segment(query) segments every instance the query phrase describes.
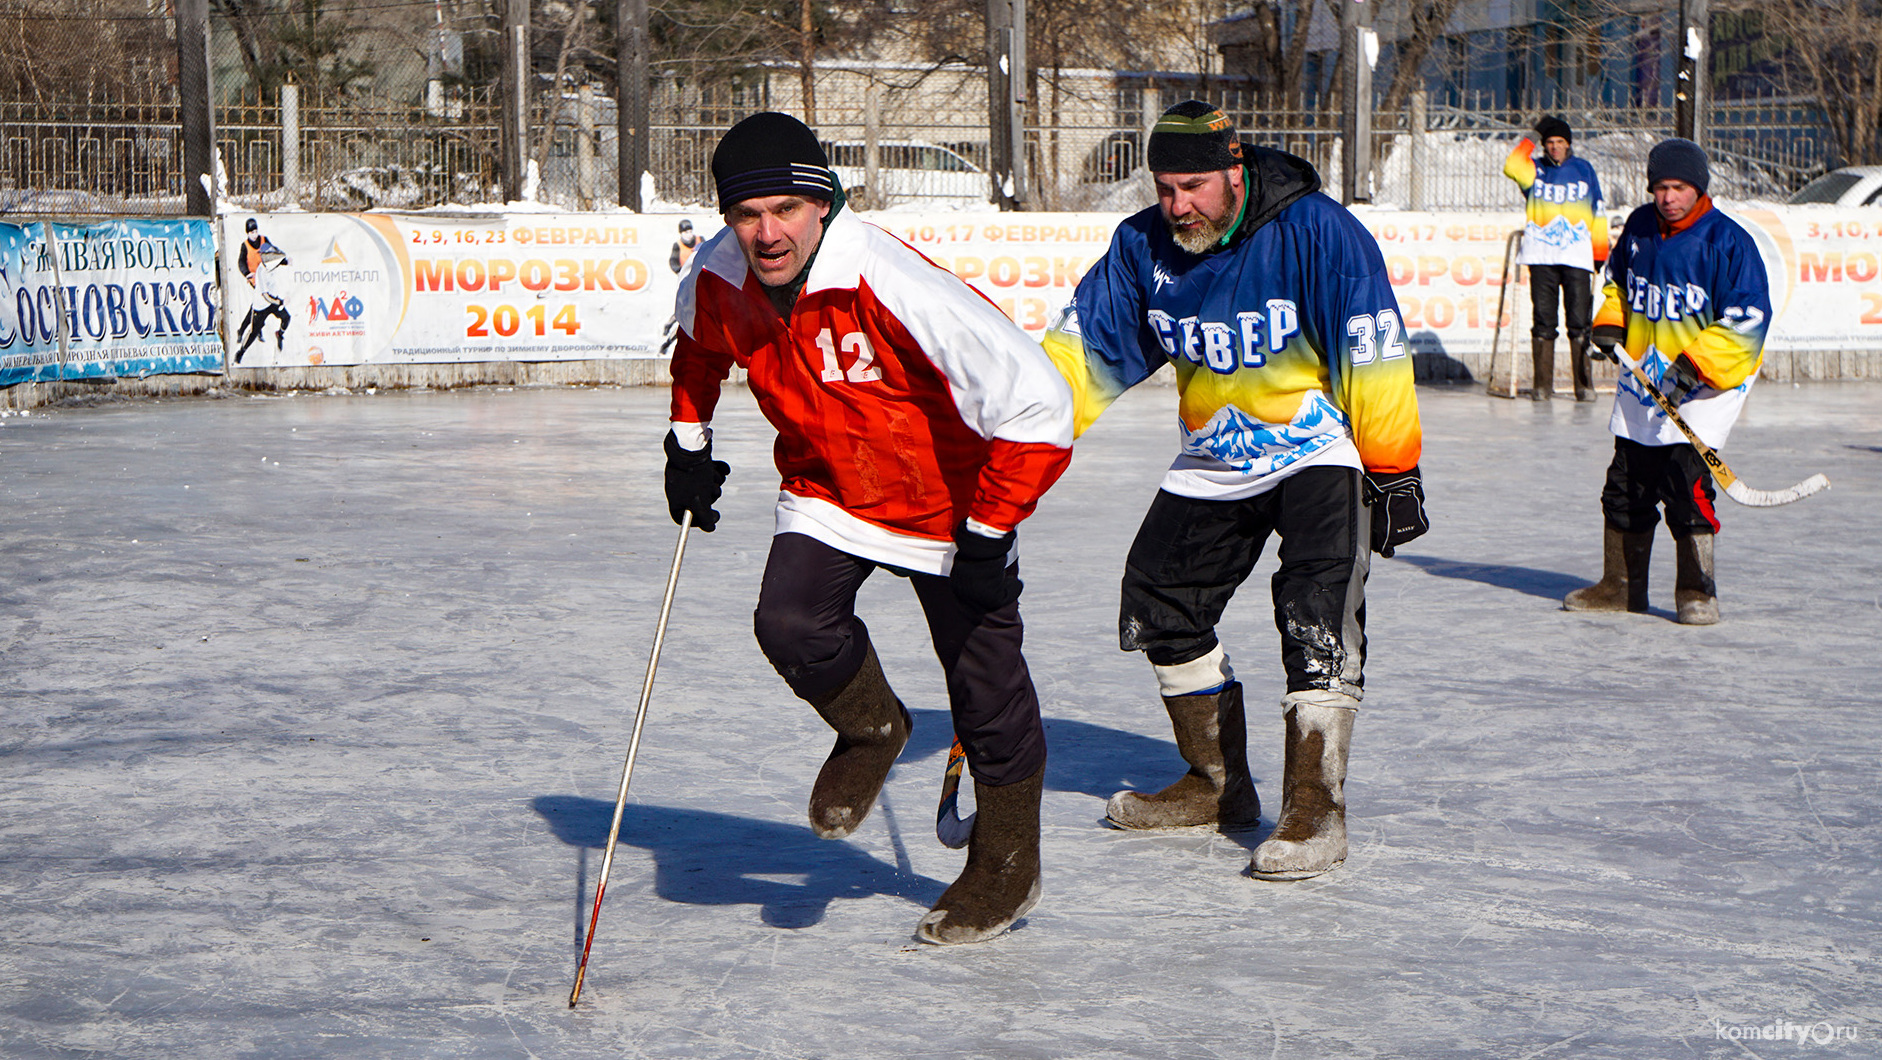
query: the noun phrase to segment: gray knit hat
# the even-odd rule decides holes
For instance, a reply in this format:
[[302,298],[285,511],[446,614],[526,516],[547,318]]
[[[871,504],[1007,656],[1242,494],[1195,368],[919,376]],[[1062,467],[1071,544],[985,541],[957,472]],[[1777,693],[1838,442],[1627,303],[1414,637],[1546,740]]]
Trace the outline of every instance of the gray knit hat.
[[1650,151],[1647,164],[1647,183],[1649,189],[1662,180],[1669,179],[1681,181],[1693,187],[1702,195],[1706,194],[1710,181],[1709,165],[1705,151],[1697,143],[1681,138],[1671,138],[1658,143]]

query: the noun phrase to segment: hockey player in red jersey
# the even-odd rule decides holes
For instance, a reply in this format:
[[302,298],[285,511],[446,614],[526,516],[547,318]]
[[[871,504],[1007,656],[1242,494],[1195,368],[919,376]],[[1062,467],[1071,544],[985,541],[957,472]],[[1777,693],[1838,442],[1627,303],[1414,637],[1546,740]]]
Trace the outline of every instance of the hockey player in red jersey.
[[889,234],[851,213],[814,132],[789,115],[761,112],[733,126],[715,150],[711,166],[727,227],[701,246],[677,296],[671,431],[665,441],[667,495],[675,522],[687,512],[709,533],[728,466],[712,456],[711,417],[731,366],[743,367],[761,411],[778,431],[774,457],[782,479],[776,528],[754,618],[758,643],[781,676],[836,732],[836,742],[810,794],[810,825],[823,838],[846,838],[864,821],[908,736],[911,718],[888,684],[854,602],[861,583],[879,566],[911,580],[946,677],[954,725],[975,780],[977,810],[966,868],[919,924],[918,938],[937,944],[978,942],[999,935],[1036,903],[1040,892],[1039,813],[1046,753],[1037,697],[1021,652],[1016,528],[1068,465],[1072,438],[1072,394],[1043,351],[984,297]]

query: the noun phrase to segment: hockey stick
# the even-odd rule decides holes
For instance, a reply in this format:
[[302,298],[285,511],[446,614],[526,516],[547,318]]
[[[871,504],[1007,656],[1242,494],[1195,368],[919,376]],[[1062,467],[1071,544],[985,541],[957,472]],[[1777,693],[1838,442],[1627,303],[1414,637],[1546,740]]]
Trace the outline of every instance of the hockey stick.
[[[1506,239],[1505,254],[1499,287],[1499,298],[1495,321],[1488,374],[1493,378],[1498,343],[1503,333],[1502,319],[1510,285],[1510,268],[1524,231],[1519,229],[1511,232]],[[1510,382],[1508,397],[1513,399],[1517,395],[1515,338],[1512,333],[1511,346]]]
[[1681,417],[1671,402],[1625,353],[1614,348],[1616,360],[1628,369],[1664,414],[1684,435],[1706,464],[1712,475],[1730,498],[1742,505],[1764,507],[1790,503],[1829,488],[1830,483],[1823,474],[1815,474],[1785,489],[1773,491],[1755,490],[1740,482],[1718,454],[1703,442]]
[[640,697],[599,876],[590,920],[577,973],[569,1000],[569,1007],[574,1008],[579,1000],[615,851],[626,799],[651,693],[689,531],[692,525],[692,514],[689,510],[682,517],[675,551]]
[[948,758],[936,819],[936,836],[949,849],[959,849],[967,845],[972,833],[974,814],[969,814],[965,821],[959,816],[958,798],[965,757],[964,749],[957,736],[953,743]]

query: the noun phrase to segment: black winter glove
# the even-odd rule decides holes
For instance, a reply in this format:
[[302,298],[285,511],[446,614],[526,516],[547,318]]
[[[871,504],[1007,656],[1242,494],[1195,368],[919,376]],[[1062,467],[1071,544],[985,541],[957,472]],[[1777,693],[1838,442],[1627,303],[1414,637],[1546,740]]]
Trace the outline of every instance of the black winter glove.
[[1684,403],[1698,389],[1704,385],[1696,366],[1687,355],[1682,354],[1669,365],[1659,380],[1659,387],[1670,403],[1676,406]]
[[700,450],[687,450],[680,445],[674,433],[670,430],[663,443],[667,459],[665,474],[665,488],[671,517],[676,524],[680,523],[685,513],[691,511],[693,515],[693,525],[703,531],[712,533],[719,519],[719,513],[711,506],[721,497],[723,484],[731,469],[726,462],[712,459],[712,447],[710,441]]
[[1383,557],[1392,558],[1397,546],[1423,535],[1430,528],[1424,509],[1424,496],[1419,469],[1397,473],[1366,473],[1364,477],[1366,500],[1371,512],[1371,548]]
[[1620,363],[1614,348],[1625,345],[1626,332],[1625,328],[1617,325],[1599,325],[1592,329],[1591,340],[1596,355],[1612,363]]
[[950,574],[950,582],[956,597],[972,611],[982,613],[999,611],[1018,600],[1023,587],[1015,566],[1008,567],[1007,558],[1016,539],[1016,531],[1009,531],[997,539],[971,531],[964,522],[956,526],[953,534],[956,550]]

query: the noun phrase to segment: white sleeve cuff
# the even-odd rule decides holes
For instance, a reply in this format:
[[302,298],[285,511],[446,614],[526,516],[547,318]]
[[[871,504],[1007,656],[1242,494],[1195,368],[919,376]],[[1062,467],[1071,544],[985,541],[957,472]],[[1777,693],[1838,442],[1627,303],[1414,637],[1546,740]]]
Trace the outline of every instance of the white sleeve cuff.
[[1004,537],[1008,531],[997,529],[972,518],[968,518],[964,522],[967,529],[975,534],[996,540]]
[[680,422],[676,421],[669,424],[679,446],[688,451],[698,451],[704,449],[712,440],[712,430],[708,424]]

